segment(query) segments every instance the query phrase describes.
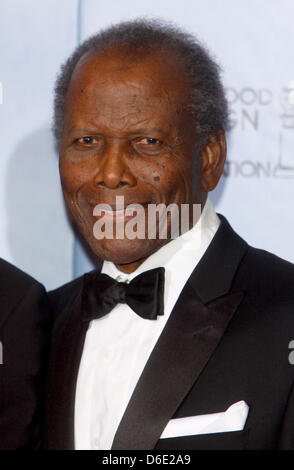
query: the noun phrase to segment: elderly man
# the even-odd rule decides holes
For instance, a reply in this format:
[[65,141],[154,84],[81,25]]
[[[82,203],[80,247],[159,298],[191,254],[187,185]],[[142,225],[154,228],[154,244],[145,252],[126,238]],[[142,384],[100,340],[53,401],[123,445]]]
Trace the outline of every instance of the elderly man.
[[[288,360],[289,344],[294,335],[294,269],[292,265],[266,252],[251,248],[234,232],[225,218],[216,214],[206,194],[217,185],[222,172],[226,154],[227,105],[217,66],[204,48],[189,35],[156,22],[135,21],[117,25],[98,34],[80,45],[64,66],[57,81],[55,101],[55,133],[60,150],[60,173],[65,200],[70,213],[92,251],[104,262],[102,267],[50,293],[56,314],[53,336],[47,416],[48,449],[261,449],[294,448],[294,397],[292,391],[294,369]],[[173,226],[174,219],[184,221],[177,233]],[[151,206],[157,210],[151,222]],[[159,231],[164,224],[166,237]],[[201,207],[201,217],[194,209]]]
[[43,402],[47,373],[50,324],[50,312],[48,299],[44,289],[37,281],[5,261],[0,259],[0,407],[0,450],[35,449],[39,447],[43,414]]

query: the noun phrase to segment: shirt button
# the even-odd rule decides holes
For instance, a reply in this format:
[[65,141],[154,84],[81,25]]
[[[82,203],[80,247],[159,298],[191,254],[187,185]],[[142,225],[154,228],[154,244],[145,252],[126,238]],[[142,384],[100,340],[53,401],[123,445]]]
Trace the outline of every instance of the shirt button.
[[108,362],[109,361],[112,359],[112,350],[108,349],[109,350],[106,350],[103,357],[104,361]]
[[128,277],[127,279],[126,276],[122,275],[119,275],[116,277],[116,281],[119,282],[129,283]]
[[95,449],[99,449],[100,445],[100,441],[99,438],[95,438],[93,442],[94,446]]
[[106,352],[103,357],[103,361],[106,362],[110,361],[109,360],[109,353]]

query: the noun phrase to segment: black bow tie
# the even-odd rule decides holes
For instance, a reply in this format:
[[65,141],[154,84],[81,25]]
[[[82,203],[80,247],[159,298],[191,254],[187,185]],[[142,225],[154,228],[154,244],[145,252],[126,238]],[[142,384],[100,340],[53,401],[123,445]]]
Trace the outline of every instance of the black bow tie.
[[119,282],[105,274],[94,271],[84,275],[82,297],[82,301],[83,321],[89,321],[103,316],[108,313],[119,303],[125,303],[142,318],[155,320],[158,315],[163,315],[164,311],[164,268],[156,268],[144,272],[136,277],[129,283]]

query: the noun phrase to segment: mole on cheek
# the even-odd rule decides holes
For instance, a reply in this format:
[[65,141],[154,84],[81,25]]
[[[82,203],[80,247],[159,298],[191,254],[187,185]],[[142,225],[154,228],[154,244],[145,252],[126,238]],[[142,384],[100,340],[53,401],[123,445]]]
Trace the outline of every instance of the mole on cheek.
[[154,181],[160,181],[160,177],[158,176],[156,176],[152,179],[154,179]]

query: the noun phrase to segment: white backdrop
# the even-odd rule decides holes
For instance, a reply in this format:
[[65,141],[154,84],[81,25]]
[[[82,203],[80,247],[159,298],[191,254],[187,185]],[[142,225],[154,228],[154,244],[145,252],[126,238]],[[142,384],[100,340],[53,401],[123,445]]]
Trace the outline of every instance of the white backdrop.
[[0,256],[31,274],[42,282],[49,288],[53,288],[71,279],[72,270],[73,235],[66,218],[61,195],[58,171],[58,160],[55,153],[50,129],[52,112],[52,91],[56,74],[61,64],[70,53],[77,43],[77,2],[72,0],[0,0],[0,79],[3,91],[3,102],[0,106],[0,134],[1,140],[0,157]]
[[293,262],[294,217],[293,213],[294,191],[294,85],[293,28],[294,0],[208,0],[204,1],[186,0],[171,3],[167,0],[150,0],[146,2],[131,0],[112,0],[105,2],[98,0],[46,0],[38,1],[2,0],[0,10],[1,67],[0,80],[3,85],[3,103],[0,107],[1,142],[0,179],[0,215],[2,222],[0,237],[0,255],[26,270],[39,279],[50,289],[91,268],[91,264],[78,243],[73,244],[73,235],[67,223],[61,200],[56,161],[49,132],[53,81],[60,64],[78,42],[103,27],[121,20],[145,16],[170,20],[194,34],[207,45],[223,68],[223,77],[231,110],[232,130],[229,137],[228,155],[225,173],[218,187],[211,196],[218,212],[225,214],[233,226],[251,245],[266,249]]

